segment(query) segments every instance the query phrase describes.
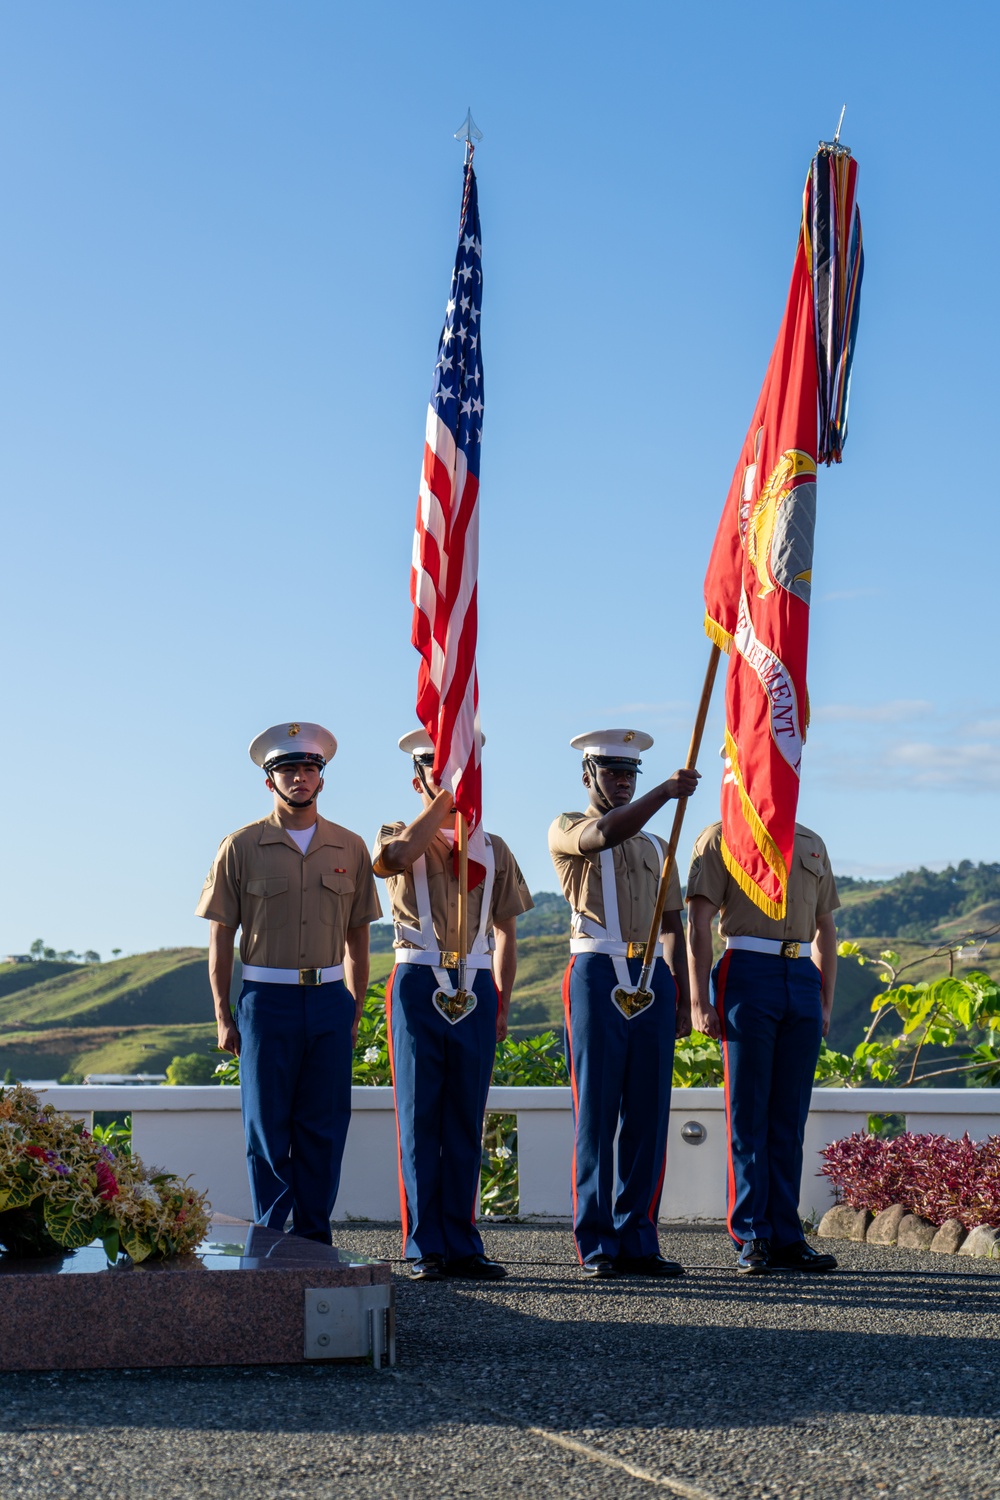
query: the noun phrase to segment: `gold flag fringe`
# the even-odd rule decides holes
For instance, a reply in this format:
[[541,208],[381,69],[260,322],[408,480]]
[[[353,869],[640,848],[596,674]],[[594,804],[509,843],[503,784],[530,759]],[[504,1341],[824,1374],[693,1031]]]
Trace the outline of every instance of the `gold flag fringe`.
[[730,654],[733,643],[733,636],[706,612],[704,618],[704,629],[709,638],[725,654]]
[[781,899],[776,902],[767,897],[752,878],[737,862],[723,840],[721,850],[726,867],[745,893],[766,915],[775,920],[783,919],[786,915],[788,873],[783,857],[746,792],[739,766],[737,746],[727,725],[725,732],[725,747],[744,816],[760,853],[776,878],[781,889]]

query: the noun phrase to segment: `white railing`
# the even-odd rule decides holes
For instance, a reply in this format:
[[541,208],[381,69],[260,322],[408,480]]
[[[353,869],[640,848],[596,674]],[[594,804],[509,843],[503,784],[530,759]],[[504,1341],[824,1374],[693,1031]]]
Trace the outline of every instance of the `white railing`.
[[[45,1101],[89,1121],[95,1110],[132,1115],[134,1149],[146,1162],[192,1178],[199,1189],[207,1191],[215,1211],[240,1218],[251,1217],[238,1087],[57,1086],[42,1091]],[[826,1179],[818,1175],[821,1147],[866,1126],[869,1113],[904,1114],[909,1130],[980,1139],[1000,1132],[1000,1089],[815,1089],[807,1126],[801,1212],[821,1214],[834,1200]],[[693,1088],[674,1090],[661,1221],[719,1220],[725,1215],[726,1145],[724,1102],[721,1089]],[[520,1211],[523,1216],[565,1218],[570,1216],[570,1168],[573,1135],[569,1088],[492,1088],[489,1097],[489,1111],[517,1115]],[[395,1122],[390,1088],[354,1087],[352,1115],[336,1212],[337,1219],[398,1220],[400,1216]],[[681,1132],[691,1124],[702,1127],[702,1140],[693,1144]]]

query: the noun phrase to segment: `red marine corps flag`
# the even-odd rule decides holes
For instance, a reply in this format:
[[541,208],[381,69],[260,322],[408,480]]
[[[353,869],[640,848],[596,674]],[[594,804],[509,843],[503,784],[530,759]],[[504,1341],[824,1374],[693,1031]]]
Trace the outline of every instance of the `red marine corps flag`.
[[468,832],[470,889],[485,876],[482,818],[481,751],[476,667],[479,473],[483,407],[483,388],[479,322],[482,296],[481,243],[472,136],[480,137],[469,116],[466,125],[466,160],[458,245],[427,416],[423,469],[416,515],[410,588],[413,607],[412,641],[422,657],[418,671],[417,714],[436,748],[432,775],[438,785],[452,787],[456,806]]
[[730,657],[726,693],[725,773],[722,791],[722,855],[732,876],[765,913],[777,920],[785,916],[787,877],[792,855],[802,749],[807,721],[806,670],[818,462],[839,462],[847,431],[847,410],[863,265],[856,187],[857,164],[837,142],[819,147],[806,183],[799,240],[784,317],[726,501],[705,580],[706,632]]

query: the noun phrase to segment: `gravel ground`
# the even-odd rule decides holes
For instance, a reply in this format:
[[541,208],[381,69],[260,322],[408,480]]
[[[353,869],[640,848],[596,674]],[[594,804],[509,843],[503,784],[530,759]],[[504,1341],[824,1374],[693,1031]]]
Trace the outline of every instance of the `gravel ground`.
[[[865,1500],[894,1494],[975,1500],[1000,1494],[1000,1264],[837,1243],[842,1270],[830,1276],[736,1279],[723,1233],[676,1228],[662,1234],[664,1252],[682,1261],[690,1273],[680,1282],[583,1283],[565,1227],[506,1225],[487,1230],[488,1251],[506,1262],[512,1275],[500,1285],[397,1283],[399,1362],[394,1373],[335,1366],[6,1375],[0,1387],[0,1496],[138,1500],[195,1496],[324,1497],[622,1497],[674,1494],[693,1500]],[[398,1227],[355,1225],[337,1231],[337,1244],[371,1255],[398,1256]]]

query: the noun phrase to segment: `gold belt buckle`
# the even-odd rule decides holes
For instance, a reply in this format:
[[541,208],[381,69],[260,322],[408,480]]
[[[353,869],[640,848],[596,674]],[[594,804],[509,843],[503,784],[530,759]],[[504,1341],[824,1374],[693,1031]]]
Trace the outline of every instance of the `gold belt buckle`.
[[442,950],[440,955],[441,959],[441,967],[448,969],[457,969],[459,965],[459,952],[450,950]]
[[318,968],[299,968],[299,985],[315,986],[320,985],[322,981],[322,969]]
[[800,942],[791,940],[783,940],[781,944],[781,957],[788,959],[798,959],[800,955]]
[[646,954],[646,942],[629,942],[627,946],[627,959],[644,959]]

